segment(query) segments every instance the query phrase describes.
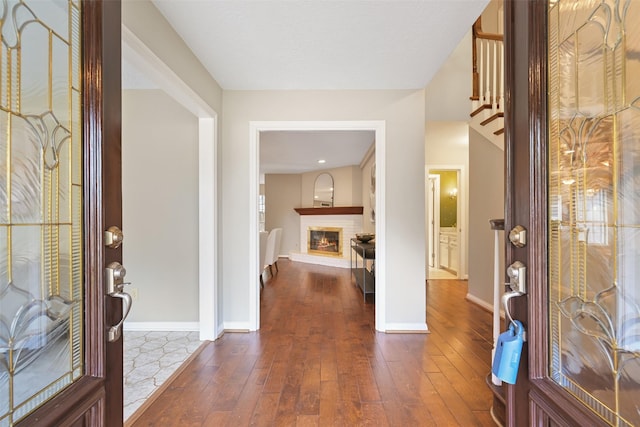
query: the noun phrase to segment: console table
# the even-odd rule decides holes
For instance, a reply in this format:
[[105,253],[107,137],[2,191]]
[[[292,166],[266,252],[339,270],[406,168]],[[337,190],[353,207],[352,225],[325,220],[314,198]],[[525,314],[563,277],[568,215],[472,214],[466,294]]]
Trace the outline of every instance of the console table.
[[[375,274],[374,270],[375,260],[375,243],[364,243],[355,238],[350,238],[350,245],[351,248],[350,253],[351,271],[355,277],[356,283],[360,288],[363,293],[364,302],[366,301],[367,294],[375,294]],[[367,268],[367,261],[372,261],[370,268]],[[362,262],[362,266],[359,266],[359,258]]]

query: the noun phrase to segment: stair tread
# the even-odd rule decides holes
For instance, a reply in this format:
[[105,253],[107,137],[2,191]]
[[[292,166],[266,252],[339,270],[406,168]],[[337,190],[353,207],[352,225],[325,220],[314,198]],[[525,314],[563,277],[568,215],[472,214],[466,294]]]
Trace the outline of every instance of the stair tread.
[[488,108],[491,108],[491,104],[483,104],[471,113],[470,116],[473,117],[478,114],[482,111]]
[[488,387],[493,393],[496,398],[504,404],[505,404],[505,389],[504,385],[500,386],[495,385],[492,381],[492,377],[491,373],[489,373],[486,378],[486,382]]
[[504,117],[504,113],[502,112],[498,112],[494,114],[480,123],[483,127],[484,126],[499,118]]

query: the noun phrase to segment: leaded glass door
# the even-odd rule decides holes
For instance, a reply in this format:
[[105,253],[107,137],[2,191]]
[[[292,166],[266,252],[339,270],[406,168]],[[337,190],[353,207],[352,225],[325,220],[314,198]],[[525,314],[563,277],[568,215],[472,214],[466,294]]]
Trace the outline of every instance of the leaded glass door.
[[[3,0],[0,5],[0,427],[27,425],[117,425],[122,423],[121,342],[109,343],[105,332],[107,321],[118,317],[119,305],[105,296],[102,273],[105,263],[120,259],[120,251],[102,248],[106,220],[120,226],[120,161],[119,157],[120,77],[120,6],[118,1],[42,0]],[[103,170],[103,162],[112,168],[108,173]],[[110,206],[102,205],[103,198],[109,198]]]
[[522,224],[529,230],[527,248],[508,248],[507,261],[522,260],[527,264],[528,294],[512,306],[513,317],[526,320],[528,344],[516,384],[507,388],[507,424],[544,426],[573,425],[640,426],[640,218],[640,0],[514,0],[506,3],[509,98],[506,110],[507,182],[506,227]]

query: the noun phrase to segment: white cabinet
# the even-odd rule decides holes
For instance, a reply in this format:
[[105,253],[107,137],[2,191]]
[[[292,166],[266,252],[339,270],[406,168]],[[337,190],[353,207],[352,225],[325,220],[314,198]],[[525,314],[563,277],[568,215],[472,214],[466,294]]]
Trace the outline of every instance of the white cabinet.
[[457,236],[453,233],[445,232],[441,232],[439,238],[440,260],[440,267],[456,273],[459,267],[458,252],[458,247]]

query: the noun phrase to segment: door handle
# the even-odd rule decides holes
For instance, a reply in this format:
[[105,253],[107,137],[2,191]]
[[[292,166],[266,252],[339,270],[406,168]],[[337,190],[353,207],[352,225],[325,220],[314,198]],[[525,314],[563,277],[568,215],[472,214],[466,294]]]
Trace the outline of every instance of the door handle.
[[130,295],[124,291],[124,286],[130,283],[123,282],[126,274],[126,270],[119,262],[112,262],[105,268],[105,281],[107,294],[112,297],[122,299],[122,319],[116,324],[108,328],[108,342],[116,342],[121,337],[122,326],[129,313],[132,303],[132,299]]
[[524,295],[526,294],[526,266],[520,261],[516,261],[507,268],[507,275],[509,278],[509,283],[505,284],[510,287],[510,290],[502,295],[502,304],[506,315],[511,324],[514,324],[514,320],[510,313],[509,306],[509,302],[512,298]]

